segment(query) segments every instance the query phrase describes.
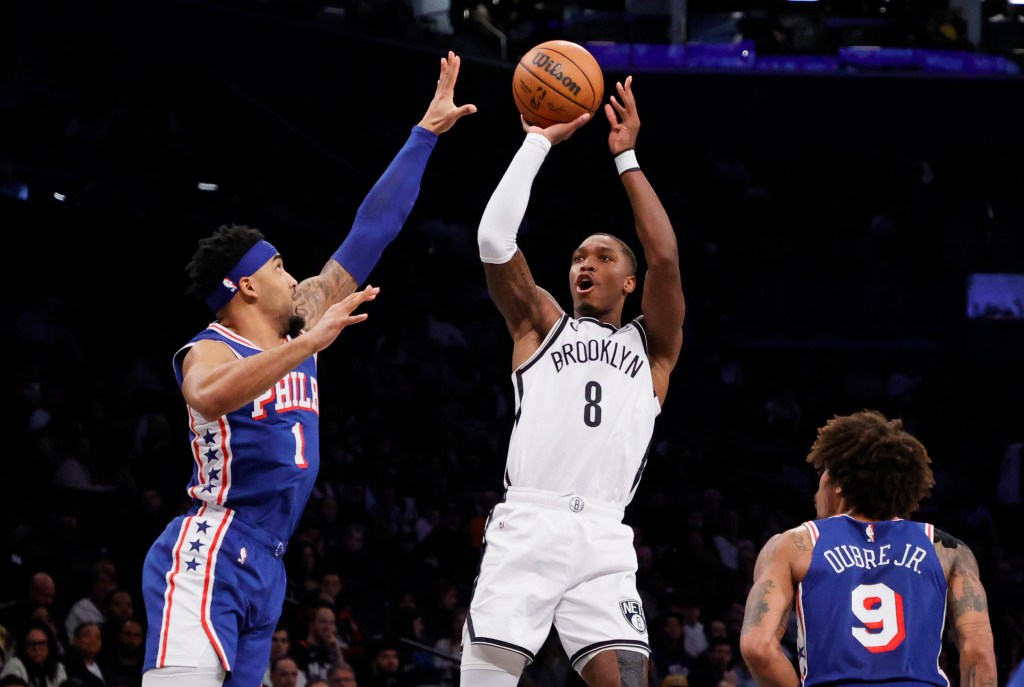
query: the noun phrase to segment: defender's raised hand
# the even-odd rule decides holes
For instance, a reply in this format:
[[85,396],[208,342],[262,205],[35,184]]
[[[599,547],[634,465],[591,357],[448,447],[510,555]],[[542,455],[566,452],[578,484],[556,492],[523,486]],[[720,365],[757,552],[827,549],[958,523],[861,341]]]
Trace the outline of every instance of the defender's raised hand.
[[477,112],[477,107],[472,104],[456,106],[454,102],[454,91],[460,68],[461,59],[453,51],[449,51],[447,57],[441,58],[440,74],[434,96],[423,118],[419,123],[420,126],[438,135],[447,131],[462,117]]

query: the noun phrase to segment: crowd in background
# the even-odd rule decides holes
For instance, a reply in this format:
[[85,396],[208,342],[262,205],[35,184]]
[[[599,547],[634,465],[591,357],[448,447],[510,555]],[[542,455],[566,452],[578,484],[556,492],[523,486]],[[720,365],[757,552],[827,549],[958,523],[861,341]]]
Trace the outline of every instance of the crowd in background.
[[[639,581],[653,649],[651,686],[749,684],[736,644],[756,552],[769,536],[813,516],[814,473],[803,461],[817,428],[833,415],[871,407],[901,418],[931,451],[938,484],[918,516],[966,541],[976,554],[990,599],[1001,681],[1024,657],[1024,548],[1021,536],[1021,322],[966,319],[963,281],[972,272],[1024,272],[1024,150],[999,134],[957,143],[956,136],[910,145],[858,145],[866,136],[745,141],[710,135],[658,140],[670,114],[644,110],[644,80],[637,80],[639,105],[646,118],[638,154],[677,227],[688,308],[683,352],[627,522],[634,528]],[[0,685],[50,674],[41,684],[138,685],[144,627],[139,574],[145,551],[170,518],[188,506],[185,490],[191,468],[184,407],[171,373],[171,355],[208,321],[201,304],[186,300],[182,269],[197,236],[221,222],[249,222],[266,231],[298,278],[314,273],[337,245],[365,190],[365,180],[323,159],[304,141],[193,76],[179,92],[165,94],[152,83],[128,92],[106,70],[111,54],[77,63],[88,89],[23,57],[40,54],[21,49],[4,65],[1,218],[15,277],[2,319],[4,400],[9,445],[0,531]],[[320,360],[321,470],[314,493],[286,555],[290,589],[266,682],[274,687],[325,679],[331,687],[349,686],[344,663],[361,686],[456,685],[459,640],[489,510],[502,496],[503,464],[513,408],[508,333],[487,295],[475,242],[475,221],[507,158],[498,150],[474,169],[463,162],[478,132],[469,118],[465,129],[439,142],[417,211],[371,277],[383,289],[367,323],[349,329]],[[519,239],[537,277],[560,301],[571,250],[585,231],[611,230],[634,244],[614,175],[596,122],[551,155]],[[578,683],[553,636],[523,680],[544,687]],[[215,150],[247,170],[247,184],[199,198],[192,173],[232,174]],[[367,138],[384,160],[411,122],[381,121]],[[70,43],[48,58],[69,67],[75,54]],[[475,68],[471,63],[460,77],[470,88]],[[941,660],[956,666],[951,642]],[[66,200],[52,193],[66,179]],[[795,652],[794,627],[784,643]]]

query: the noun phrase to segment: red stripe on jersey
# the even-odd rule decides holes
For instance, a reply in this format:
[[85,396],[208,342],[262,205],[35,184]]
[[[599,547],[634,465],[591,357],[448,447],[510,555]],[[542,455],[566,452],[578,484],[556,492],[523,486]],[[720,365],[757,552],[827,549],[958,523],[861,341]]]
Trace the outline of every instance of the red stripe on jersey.
[[221,481],[216,502],[219,505],[224,505],[229,488],[228,479],[229,473],[230,447],[230,427],[227,422],[225,416],[221,416],[218,421],[221,437],[221,452],[223,457]]
[[[215,533],[210,545],[207,561],[201,606],[202,610],[201,621],[203,628],[215,649],[226,672],[231,670],[222,646],[213,629],[210,619],[210,606],[212,602],[210,591],[212,583],[213,569],[222,540],[222,536],[233,515],[233,511],[227,509],[223,518]],[[199,510],[199,515],[203,514],[206,509],[205,505]]]

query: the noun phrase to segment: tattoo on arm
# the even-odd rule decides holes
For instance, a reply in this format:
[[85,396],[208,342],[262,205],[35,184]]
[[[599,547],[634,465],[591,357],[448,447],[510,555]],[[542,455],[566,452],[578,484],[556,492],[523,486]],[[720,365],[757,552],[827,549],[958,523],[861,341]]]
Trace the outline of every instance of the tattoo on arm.
[[784,636],[788,626],[789,618],[791,613],[791,609],[787,608],[780,619],[778,627],[776,631],[776,636],[780,641]]
[[808,538],[802,531],[792,531],[790,534],[790,538],[796,548],[801,551],[809,551],[813,549],[813,547]]
[[965,613],[970,611],[979,612],[987,612],[987,600],[983,591],[976,590],[969,577],[964,576],[963,583],[963,594],[958,598],[954,596],[952,610],[954,618],[959,617]]
[[339,302],[348,295],[354,292],[357,286],[352,276],[334,260],[328,260],[318,277],[307,279],[298,285],[294,295],[295,313],[305,320],[307,328],[313,324],[333,304]]
[[980,580],[979,566],[975,557],[968,547],[964,546],[958,549],[954,564],[954,574],[959,578],[962,589],[959,595],[953,589],[951,611],[954,618],[958,618],[968,612],[975,612],[988,613],[986,594]]
[[620,677],[620,682],[623,687],[642,687],[646,684],[645,667],[645,657],[641,654],[633,651],[617,650],[617,659]]
[[759,583],[752,589],[747,606],[741,631],[741,636],[746,634],[755,627],[759,626],[768,610],[768,605],[767,598],[772,592],[775,586],[771,580],[767,580]]

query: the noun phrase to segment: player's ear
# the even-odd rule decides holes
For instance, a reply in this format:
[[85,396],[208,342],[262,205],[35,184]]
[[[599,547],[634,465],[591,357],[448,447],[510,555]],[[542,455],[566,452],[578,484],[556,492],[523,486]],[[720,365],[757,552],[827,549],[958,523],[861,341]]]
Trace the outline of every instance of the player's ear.
[[635,275],[627,277],[623,284],[623,293],[626,294],[632,293],[635,290],[637,282]]
[[244,276],[239,279],[238,287],[240,292],[247,298],[250,298],[254,296],[258,296],[258,289],[254,280],[249,276]]

